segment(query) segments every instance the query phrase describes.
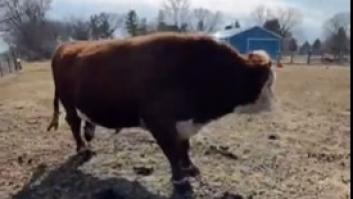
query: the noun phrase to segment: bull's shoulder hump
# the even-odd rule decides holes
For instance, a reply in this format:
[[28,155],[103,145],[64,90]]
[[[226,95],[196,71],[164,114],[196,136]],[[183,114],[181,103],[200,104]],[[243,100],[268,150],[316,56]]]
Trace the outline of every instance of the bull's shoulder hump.
[[85,41],[77,41],[75,42],[70,42],[64,43],[59,45],[56,51],[56,54],[60,57],[62,58],[69,57],[77,56],[79,54],[91,45],[92,45],[91,42]]
[[101,41],[95,42],[91,42],[83,48],[81,48],[79,52],[77,54],[78,57],[83,57],[98,56],[104,54],[109,54],[117,49],[126,49],[125,47],[129,46],[129,42],[125,41],[111,40],[103,40]]

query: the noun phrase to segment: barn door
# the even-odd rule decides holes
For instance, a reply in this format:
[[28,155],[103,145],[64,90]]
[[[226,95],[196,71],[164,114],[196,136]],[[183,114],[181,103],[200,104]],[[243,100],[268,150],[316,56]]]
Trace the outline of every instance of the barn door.
[[249,52],[255,50],[260,50],[260,49],[264,50],[270,55],[272,59],[276,59],[280,52],[280,48],[279,41],[274,39],[248,39],[247,51]]

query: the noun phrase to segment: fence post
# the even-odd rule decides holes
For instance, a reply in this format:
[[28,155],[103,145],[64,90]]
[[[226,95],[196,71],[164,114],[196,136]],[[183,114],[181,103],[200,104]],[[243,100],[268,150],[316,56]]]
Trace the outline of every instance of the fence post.
[[0,60],[0,77],[3,77],[4,73],[3,75],[3,70],[2,65]]
[[293,64],[294,62],[294,52],[295,51],[291,52],[290,59],[290,64]]
[[312,50],[311,52],[311,49],[308,53],[307,62],[308,65],[310,65],[311,61]]
[[278,52],[276,58],[277,63],[278,65],[281,61],[281,52]]
[[10,53],[10,54],[12,58],[12,63],[13,61],[15,71],[21,70],[20,69],[19,64],[18,64],[15,52],[13,48],[11,48]]
[[12,70],[10,56],[9,55],[6,56],[7,58],[8,65],[9,73],[12,73]]

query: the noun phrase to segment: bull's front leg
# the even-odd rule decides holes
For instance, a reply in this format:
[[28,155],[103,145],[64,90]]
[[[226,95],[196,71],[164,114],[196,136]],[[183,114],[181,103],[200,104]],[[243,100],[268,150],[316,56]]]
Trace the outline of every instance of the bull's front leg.
[[167,158],[170,164],[172,173],[172,181],[174,188],[176,192],[184,194],[185,193],[192,192],[192,187],[189,181],[185,172],[183,171],[182,166],[183,149],[181,140],[179,139],[174,122],[166,121],[156,121],[146,120],[146,125],[148,129],[149,129],[156,140],[158,144]]
[[181,162],[182,170],[187,176],[195,177],[199,175],[200,175],[200,170],[194,165],[189,156],[189,154],[190,144],[189,139],[186,139],[181,141],[182,149],[182,158]]

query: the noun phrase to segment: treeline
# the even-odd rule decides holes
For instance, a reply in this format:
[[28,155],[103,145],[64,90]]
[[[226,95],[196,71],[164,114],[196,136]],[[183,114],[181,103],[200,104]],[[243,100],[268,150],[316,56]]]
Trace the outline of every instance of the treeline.
[[274,10],[263,6],[259,6],[253,10],[251,15],[259,25],[281,36],[282,38],[282,53],[291,55],[291,62],[293,62],[294,55],[308,55],[310,60],[310,55],[319,55],[325,58],[329,57],[330,60],[335,61],[346,61],[344,57],[350,55],[350,13],[337,13],[322,24],[321,24],[324,36],[322,39],[318,38],[312,43],[307,41],[300,45],[298,44],[294,30],[302,23],[302,15],[299,10],[292,8]]
[[158,31],[174,31],[181,32],[192,31],[211,32],[215,30],[222,20],[222,16],[220,12],[213,12],[204,8],[199,8],[191,9],[189,0],[165,0],[158,13],[156,19],[149,21],[145,18],[140,18],[134,9],[122,14],[105,12],[94,14],[87,19],[83,18],[72,18],[69,20],[61,21],[48,18],[47,14],[50,9],[51,0],[0,0],[0,11],[2,18],[0,21],[0,31],[4,32],[3,37],[10,46],[11,49],[15,49],[18,55],[25,59],[31,60],[46,59],[50,57],[53,51],[60,42],[74,40],[96,40],[110,38],[114,37],[118,33],[133,36],[145,34]]
[[[149,19],[140,17],[135,10],[131,10],[124,13],[108,13],[104,12],[94,14],[87,18],[72,18],[69,20],[55,20],[48,18],[48,14],[52,1],[50,0],[0,0],[0,31],[4,33],[3,37],[10,46],[22,58],[31,60],[46,59],[50,57],[53,51],[58,44],[64,41],[77,40],[97,40],[115,37],[116,35],[133,36],[147,34],[158,31],[192,32],[195,31],[208,33],[223,29],[224,21],[224,15],[218,11],[213,11],[203,8],[193,8],[189,5],[191,0],[164,0],[155,18]],[[282,37],[282,52],[285,54],[290,54],[292,58],[297,54],[314,54],[323,55],[328,54],[333,55],[334,59],[342,60],[350,51],[350,19],[348,13],[340,13],[335,15],[322,25],[325,36],[322,40],[318,39],[313,43],[306,42],[299,46],[294,31],[300,27],[303,17],[299,10],[292,8],[287,8],[271,9],[264,6],[257,6],[249,16],[256,24],[276,33]],[[233,20],[233,22],[225,25],[225,29],[240,28],[242,24],[237,20]]]

